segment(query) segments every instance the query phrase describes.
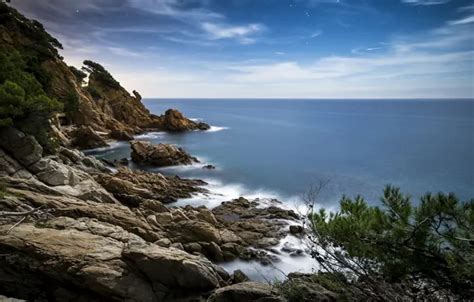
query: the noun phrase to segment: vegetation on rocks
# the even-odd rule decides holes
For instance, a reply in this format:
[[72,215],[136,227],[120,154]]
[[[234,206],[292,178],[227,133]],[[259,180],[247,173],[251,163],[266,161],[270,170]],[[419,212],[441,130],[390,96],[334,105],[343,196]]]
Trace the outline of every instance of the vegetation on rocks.
[[343,197],[340,203],[340,211],[328,214],[323,208],[318,212],[310,213],[310,222],[314,247],[312,254],[326,271],[348,275],[365,281],[369,285],[365,288],[380,295],[384,290],[381,284],[390,283],[430,284],[432,290],[447,290],[462,297],[472,296],[474,281],[474,200],[463,202],[459,201],[454,194],[439,193],[435,195],[428,193],[417,204],[413,202],[397,188],[389,186],[385,188],[381,201],[384,207],[370,206],[360,195],[354,199]]
[[2,100],[0,104],[0,127],[14,126],[26,133],[34,135],[42,145],[46,146],[50,145],[47,136],[47,131],[49,128],[49,120],[54,112],[62,110],[63,108],[62,104],[56,100],[48,97],[44,91],[41,84],[32,73],[27,70],[27,66],[21,55],[16,50],[3,47],[0,50],[0,99]]
[[83,69],[84,70],[90,74],[90,77],[92,77],[97,81],[111,88],[118,88],[120,87],[120,83],[114,79],[112,75],[101,65],[100,64],[90,60],[86,60],[82,63],[84,64]]

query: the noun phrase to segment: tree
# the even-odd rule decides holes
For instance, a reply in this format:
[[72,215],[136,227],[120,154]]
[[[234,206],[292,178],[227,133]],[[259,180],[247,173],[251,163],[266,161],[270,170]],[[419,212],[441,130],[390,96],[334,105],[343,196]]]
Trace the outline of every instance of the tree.
[[61,103],[54,99],[49,98],[45,93],[37,79],[31,73],[27,72],[27,68],[20,54],[15,49],[10,49],[0,48],[0,127],[13,126],[21,130],[26,133],[34,135],[41,144],[48,149],[49,141],[47,133],[49,129],[49,120],[54,112],[60,111],[63,107]]
[[[379,286],[380,282],[400,282],[404,280],[425,280],[432,281],[440,287],[462,296],[467,297],[474,295],[474,200],[460,202],[454,194],[425,194],[418,205],[414,205],[408,197],[402,194],[398,188],[387,186],[381,199],[382,207],[370,206],[360,195],[353,199],[344,196],[340,202],[340,210],[329,214],[323,209],[316,211],[310,210],[309,219],[313,246],[312,255],[326,270],[338,273],[342,272],[368,282],[371,286],[370,290],[383,294]],[[306,200],[315,203],[314,197]]]
[[91,80],[95,80],[111,88],[116,88],[120,87],[120,83],[116,81],[113,77],[103,66],[98,63],[89,60],[85,60],[83,63],[84,65],[82,69],[90,74],[89,76]]
[[84,80],[87,76],[88,75],[84,72],[78,69],[73,66],[69,66],[69,68],[74,75],[76,79],[79,84],[83,84],[84,82]]

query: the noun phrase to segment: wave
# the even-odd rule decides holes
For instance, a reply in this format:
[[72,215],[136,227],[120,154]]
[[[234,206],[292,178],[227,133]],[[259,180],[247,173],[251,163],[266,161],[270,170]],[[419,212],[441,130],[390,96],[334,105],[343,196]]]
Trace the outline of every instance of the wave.
[[178,200],[173,206],[186,206],[184,205],[200,206],[204,205],[208,208],[213,208],[218,206],[223,202],[232,200],[241,197],[251,200],[259,201],[259,207],[267,207],[273,205],[289,209],[292,208],[280,201],[291,200],[286,197],[276,192],[262,188],[260,189],[250,189],[239,183],[232,183],[224,184],[221,180],[210,178],[201,178],[208,184],[203,187],[210,191],[207,193],[199,193],[190,198],[182,199]]
[[155,139],[162,138],[166,133],[161,131],[159,132],[149,132],[142,134],[134,136],[135,139]]
[[209,127],[211,128],[206,131],[209,132],[216,132],[224,130],[227,130],[231,128],[227,127],[213,126],[211,126]]

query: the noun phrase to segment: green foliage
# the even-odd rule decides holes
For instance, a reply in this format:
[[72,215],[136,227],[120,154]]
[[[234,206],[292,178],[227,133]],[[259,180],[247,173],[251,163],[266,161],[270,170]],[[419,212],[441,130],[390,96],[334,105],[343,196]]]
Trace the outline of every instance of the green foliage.
[[83,63],[84,65],[83,70],[90,73],[90,79],[96,80],[97,81],[111,88],[117,88],[121,86],[104,67],[98,63],[89,60],[85,60]]
[[19,53],[15,50],[1,47],[0,53],[0,126],[13,126],[29,134],[34,135],[43,146],[47,146],[49,143],[47,132],[49,128],[49,119],[54,112],[62,110],[62,104],[54,99],[49,98],[45,93],[40,82],[28,70],[27,66]]
[[[398,188],[387,186],[381,200],[384,207],[370,206],[360,195],[354,199],[343,197],[340,203],[340,212],[327,214],[323,209],[312,215],[314,231],[322,247],[332,247],[347,252],[347,256],[356,260],[364,271],[381,274],[387,280],[398,281],[406,277],[421,277],[434,280],[443,287],[459,292],[471,287],[474,281],[474,201],[460,202],[454,194],[425,194],[418,205],[414,205],[407,196],[403,195]],[[317,260],[325,262],[321,255],[316,255]]]
[[74,90],[70,90],[72,91],[69,91],[65,98],[62,99],[64,108],[64,113],[68,116],[70,117],[79,110],[79,106],[80,104],[79,100],[79,96]]
[[83,84],[84,82],[84,80],[87,76],[88,75],[84,72],[78,69],[73,66],[69,66],[69,68],[76,78],[76,79],[79,84]]

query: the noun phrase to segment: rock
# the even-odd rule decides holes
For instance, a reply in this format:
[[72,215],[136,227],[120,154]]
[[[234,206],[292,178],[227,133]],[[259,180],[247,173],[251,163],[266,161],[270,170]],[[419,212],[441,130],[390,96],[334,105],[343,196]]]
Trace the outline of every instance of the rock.
[[207,302],[245,302],[249,301],[272,302],[283,302],[284,300],[276,295],[278,294],[272,292],[272,288],[266,284],[254,282],[243,282],[217,289],[210,297]]
[[112,139],[123,141],[130,141],[134,139],[133,134],[125,130],[115,129],[111,131],[109,135]]
[[232,283],[238,283],[250,281],[250,280],[246,274],[239,269],[234,271],[231,277],[232,279]]
[[167,166],[180,165],[187,165],[199,162],[196,158],[190,155],[182,149],[172,145],[166,144],[161,144],[154,145],[148,142],[142,141],[131,141],[130,143],[132,150],[131,157],[134,162],[138,163],[147,164],[159,167]]
[[167,248],[171,246],[172,242],[167,238],[162,238],[155,242],[155,244],[162,247],[166,247]]
[[34,138],[33,136],[29,136],[12,127],[6,128],[0,128],[0,147],[9,155],[15,158],[22,165],[27,167],[41,159],[43,151],[43,148],[39,144]]
[[80,175],[75,175],[71,168],[52,159],[48,158],[43,158],[29,168],[35,173],[36,173],[36,177],[41,181],[48,185],[52,186],[71,185],[75,185],[80,182]]
[[215,226],[216,224],[217,226],[217,221],[213,213],[208,209],[204,207],[200,207],[196,216],[197,218],[207,222]]
[[302,234],[304,230],[302,226],[298,225],[290,225],[289,228],[290,233],[294,235],[298,234]]
[[71,135],[73,137],[72,141],[72,145],[80,149],[92,149],[102,147],[107,147],[108,145],[102,137],[95,131],[89,126],[81,126],[81,127],[72,132]]
[[296,247],[290,243],[286,241],[281,249],[281,251],[282,251],[289,254],[294,257],[304,255],[304,251],[301,249]]
[[183,244],[184,250],[188,252],[189,253],[202,253],[203,248],[202,247],[199,243],[194,242],[190,242],[192,243]]
[[198,130],[207,130],[211,127],[205,123],[199,122],[195,122],[184,117],[180,111],[174,109],[170,109],[165,112],[164,116],[161,116],[162,122],[162,128],[169,131],[175,131]]
[[170,224],[173,220],[173,217],[172,213],[168,212],[163,212],[165,213],[158,213],[155,215],[157,223],[160,225],[166,225]]
[[222,251],[220,247],[214,242],[200,242],[201,245],[207,258],[214,262],[220,262],[224,261],[224,256]]
[[196,295],[219,287],[228,277],[220,269],[205,259],[190,255],[180,250],[164,248],[154,244],[150,244],[118,227],[86,219],[77,220],[61,217],[50,221],[38,228],[34,224],[26,223],[19,225],[8,233],[5,232],[10,226],[0,226],[0,248],[2,255],[11,259],[0,266],[0,276],[9,276],[0,282],[0,293],[15,293],[15,297],[26,298],[39,289],[51,299],[58,300],[60,292],[69,291],[76,293],[76,300],[108,300],[112,297],[116,300],[139,301],[159,301],[171,296]]
[[[288,297],[290,301],[297,299],[302,302],[323,301],[335,301],[346,300],[355,301],[370,300],[370,298],[362,296],[349,298],[348,296],[343,295],[339,296],[339,295],[332,291],[327,289],[317,282],[317,279],[312,278],[315,277],[311,274],[291,273],[288,275],[288,279],[281,285],[281,288],[286,289],[287,295],[296,294],[296,298]],[[341,283],[341,287],[337,288],[338,292],[344,291]]]
[[28,171],[14,159],[8,155],[1,149],[0,150],[0,176],[10,176],[20,178],[31,178],[32,174]]
[[208,165],[203,166],[203,169],[213,170],[217,168],[213,165],[210,164]]
[[190,220],[177,222],[171,231],[173,235],[177,237],[179,242],[211,242],[220,243],[221,241],[218,230],[213,226],[207,222]]
[[145,200],[139,205],[146,211],[150,211],[154,213],[160,213],[169,212],[169,210],[167,207],[157,200],[149,199]]

